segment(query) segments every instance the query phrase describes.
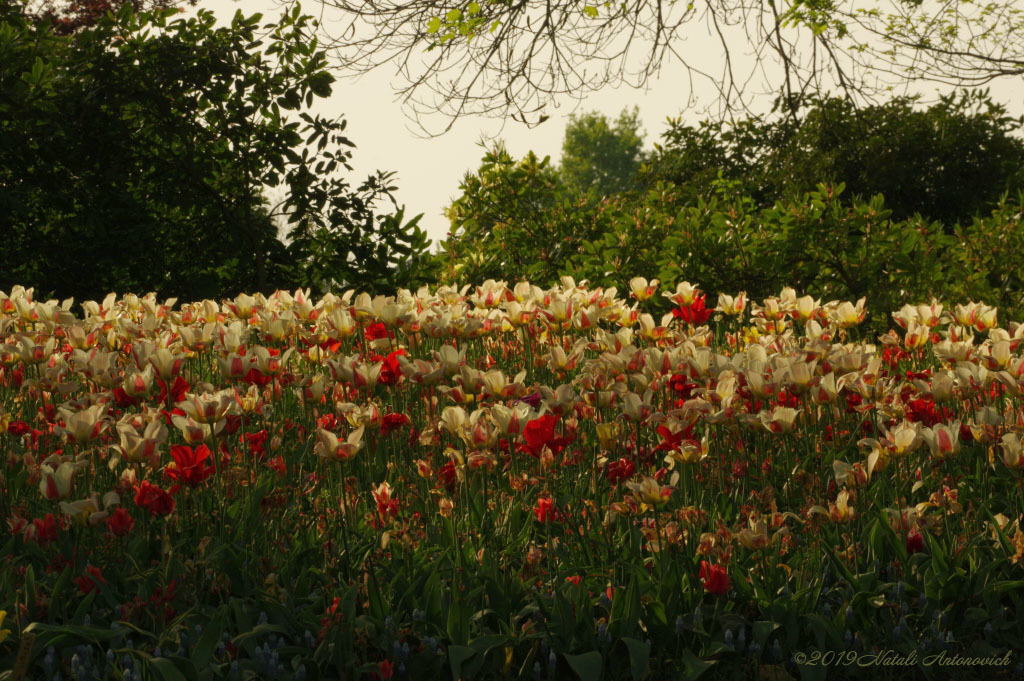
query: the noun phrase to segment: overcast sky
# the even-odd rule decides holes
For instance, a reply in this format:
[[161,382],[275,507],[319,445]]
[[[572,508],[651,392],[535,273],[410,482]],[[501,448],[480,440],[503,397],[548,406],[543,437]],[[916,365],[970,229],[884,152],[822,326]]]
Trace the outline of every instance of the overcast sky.
[[[515,158],[532,149],[540,156],[550,155],[553,162],[559,161],[562,139],[569,114],[598,110],[614,120],[624,107],[638,106],[648,149],[666,128],[666,118],[681,116],[692,125],[702,118],[696,111],[682,112],[689,92],[673,79],[670,61],[645,92],[625,86],[615,89],[607,88],[579,102],[568,98],[547,111],[551,118],[533,129],[520,123],[476,116],[460,119],[446,135],[425,140],[398,103],[392,83],[401,84],[387,65],[356,79],[338,78],[330,99],[320,104],[317,111],[325,115],[344,115],[348,122],[347,135],[355,144],[351,184],[358,185],[367,174],[376,170],[396,171],[397,200],[406,206],[407,216],[424,213],[421,223],[433,241],[444,239],[449,227],[442,211],[458,193],[459,183],[466,172],[478,168],[484,150],[477,144],[483,138],[502,138]],[[239,8],[247,14],[263,12],[265,23],[280,14],[275,0],[200,0],[200,6],[213,11],[219,22],[227,23]],[[1011,97],[1021,101],[1022,88],[1015,79],[992,86],[994,100],[1008,103]],[[715,60],[721,51],[713,40],[698,37],[687,46],[692,50],[706,50],[706,59]],[[311,13],[320,11],[320,3],[307,0],[302,9]],[[447,119],[438,116],[436,128],[442,128]],[[934,88],[928,87],[922,93],[934,95]],[[697,22],[693,28],[699,32],[703,27]]]

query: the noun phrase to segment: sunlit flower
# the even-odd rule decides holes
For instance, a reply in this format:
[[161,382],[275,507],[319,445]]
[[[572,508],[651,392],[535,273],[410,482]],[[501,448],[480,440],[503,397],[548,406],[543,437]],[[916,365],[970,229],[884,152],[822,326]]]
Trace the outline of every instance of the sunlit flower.
[[55,427],[54,432],[65,434],[69,440],[79,443],[85,443],[96,438],[109,427],[109,422],[104,418],[108,406],[101,404],[96,404],[80,411],[73,412],[63,407],[57,408],[65,422],[65,427]]
[[657,289],[659,283],[659,279],[654,279],[649,282],[646,278],[640,277],[635,277],[629,281],[630,290],[634,298],[641,302],[648,300],[653,296]]
[[186,445],[175,446],[171,448],[171,455],[174,461],[167,466],[164,470],[165,477],[184,484],[190,487],[195,487],[201,484],[215,473],[215,468],[213,464],[203,465],[212,455],[207,445],[203,444],[193,448]]
[[920,433],[921,438],[927,443],[933,457],[939,460],[944,460],[960,451],[960,421],[957,420],[948,425],[940,423],[931,428],[923,427]]
[[627,482],[626,487],[632,492],[638,503],[650,508],[654,508],[666,504],[674,488],[666,486],[664,487],[653,478],[645,475],[639,482]]
[[364,427],[359,427],[351,432],[345,440],[340,440],[337,435],[330,431],[322,428],[317,429],[318,440],[314,448],[314,453],[323,458],[334,461],[344,461],[351,458],[361,449],[364,444],[362,440],[364,431]]
[[737,316],[742,314],[746,307],[746,292],[741,292],[735,297],[720,293],[718,296],[717,304],[715,310],[719,311],[730,316]]

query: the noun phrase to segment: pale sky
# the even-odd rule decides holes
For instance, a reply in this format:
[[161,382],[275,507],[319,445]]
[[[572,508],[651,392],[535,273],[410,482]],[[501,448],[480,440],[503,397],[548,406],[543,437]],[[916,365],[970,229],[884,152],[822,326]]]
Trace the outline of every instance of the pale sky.
[[[467,171],[477,169],[484,152],[477,142],[483,137],[503,139],[514,157],[519,158],[531,149],[541,157],[549,155],[553,163],[559,160],[563,135],[569,114],[596,110],[613,119],[626,107],[638,106],[645,136],[645,147],[650,148],[666,128],[666,118],[682,116],[687,123],[695,124],[702,118],[697,111],[682,112],[690,92],[673,81],[672,62],[667,60],[659,79],[653,79],[646,92],[626,86],[592,93],[579,105],[569,97],[547,111],[551,119],[531,129],[520,123],[473,116],[460,119],[449,132],[437,138],[423,139],[396,99],[392,81],[401,84],[387,65],[356,79],[340,78],[334,83],[332,96],[319,104],[318,111],[324,115],[344,115],[348,122],[347,135],[356,144],[351,164],[355,171],[348,180],[354,187],[374,170],[396,171],[397,201],[406,206],[406,216],[424,213],[421,223],[433,241],[444,240],[449,227],[442,211],[457,194],[460,181]],[[261,11],[265,24],[279,15],[276,0],[200,0],[201,7],[213,11],[219,22],[228,22],[238,9],[249,15]],[[1007,105],[1012,97],[1019,105],[1022,91],[1019,81],[1009,79],[991,86],[994,99]],[[707,50],[704,59],[715,60],[722,50],[713,40],[697,40],[687,45],[691,50]],[[320,3],[308,0],[302,6],[307,13],[320,12]],[[447,120],[439,115],[433,129],[442,128]],[[934,87],[920,88],[923,95],[934,95]],[[693,24],[696,31],[704,30],[700,22]],[[766,108],[771,98],[765,97]]]

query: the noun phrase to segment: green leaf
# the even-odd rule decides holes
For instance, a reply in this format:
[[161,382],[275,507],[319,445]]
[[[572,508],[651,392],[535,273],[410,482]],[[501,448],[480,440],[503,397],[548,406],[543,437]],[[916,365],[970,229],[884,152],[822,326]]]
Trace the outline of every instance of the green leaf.
[[166,658],[150,658],[148,661],[148,667],[155,677],[167,681],[187,681],[186,677],[170,659]]
[[431,35],[436,33],[440,30],[442,23],[440,17],[432,17],[427,24],[427,33]]
[[563,655],[566,661],[581,681],[600,681],[603,671],[603,660],[601,655],[597,650],[578,655]]
[[631,671],[634,681],[639,681],[647,675],[650,650],[646,643],[633,638],[625,637],[621,639],[626,646],[629,654]]
[[599,13],[597,7],[588,5],[584,7],[583,13],[591,18],[597,18]]
[[458,645],[450,645],[448,649],[449,662],[453,679],[460,679],[461,673],[462,665],[478,652],[473,647]]
[[710,662],[700,659],[690,649],[684,649],[682,654],[683,670],[682,676],[680,677],[681,681],[694,681],[698,679],[714,666],[714,662]]
[[206,625],[199,639],[194,648],[191,656],[191,660],[194,666],[199,669],[203,669],[207,667],[222,636],[224,618],[222,612],[218,612]]

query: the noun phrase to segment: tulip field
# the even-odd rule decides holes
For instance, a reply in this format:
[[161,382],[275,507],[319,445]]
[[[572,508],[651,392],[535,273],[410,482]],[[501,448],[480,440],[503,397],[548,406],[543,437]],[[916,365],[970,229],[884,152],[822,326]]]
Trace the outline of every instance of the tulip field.
[[41,301],[19,286],[0,300],[0,680],[112,680],[523,679],[537,681],[748,679],[1024,679],[1024,452],[1024,327],[981,302],[931,300],[892,311],[884,335],[869,330],[862,301],[821,301],[790,289],[761,301],[636,278],[624,292],[565,279],[553,287],[490,281],[471,288],[429,287],[385,297],[352,291],[312,298],[307,290],[184,303],[126,294],[95,301]]

